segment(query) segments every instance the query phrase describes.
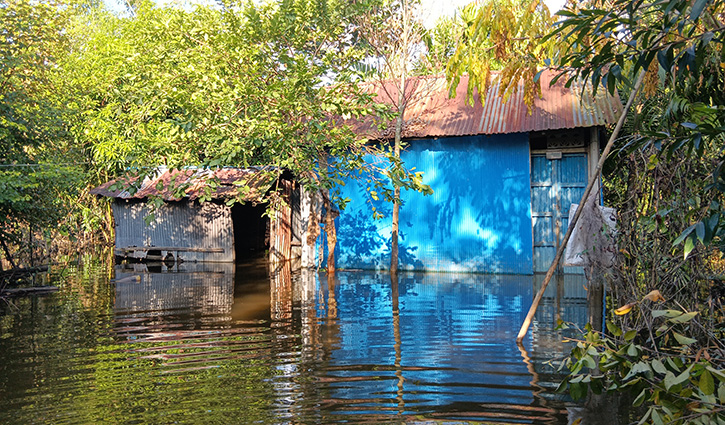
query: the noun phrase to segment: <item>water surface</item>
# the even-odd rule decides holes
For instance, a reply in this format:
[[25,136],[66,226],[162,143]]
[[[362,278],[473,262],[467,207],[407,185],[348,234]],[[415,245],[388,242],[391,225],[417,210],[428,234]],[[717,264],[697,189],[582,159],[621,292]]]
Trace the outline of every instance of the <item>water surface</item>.
[[554,327],[558,318],[583,324],[586,320],[586,296],[580,276],[568,276],[553,282],[522,349],[513,342],[541,277],[437,274],[402,274],[396,282],[385,273],[339,272],[334,276],[292,270],[287,265],[271,271],[263,261],[240,265],[114,265],[86,257],[82,263],[54,269],[49,279],[62,290],[52,295],[14,299],[0,314],[0,423],[15,424],[42,423],[376,423],[465,423],[486,422],[566,424],[569,400],[553,391],[562,377],[546,361],[566,355],[569,348]]

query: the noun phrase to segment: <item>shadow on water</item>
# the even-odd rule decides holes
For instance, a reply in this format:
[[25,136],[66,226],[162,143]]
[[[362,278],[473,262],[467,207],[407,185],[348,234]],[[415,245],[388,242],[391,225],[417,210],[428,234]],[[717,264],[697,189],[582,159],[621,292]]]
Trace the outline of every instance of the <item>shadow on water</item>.
[[339,423],[443,422],[452,423],[487,421],[558,424],[587,413],[553,390],[562,378],[547,361],[569,353],[561,332],[553,329],[558,318],[581,324],[587,318],[586,297],[580,276],[563,277],[545,296],[531,332],[522,348],[513,342],[536,289],[537,277],[436,274],[402,274],[396,277],[381,273],[341,272],[331,276],[293,269],[287,264],[272,269],[262,260],[239,265],[189,263],[170,267],[135,265],[79,267],[51,277],[62,289],[54,296],[22,299],[0,315],[0,397],[5,401],[0,416],[1,423],[61,422],[66,423]]

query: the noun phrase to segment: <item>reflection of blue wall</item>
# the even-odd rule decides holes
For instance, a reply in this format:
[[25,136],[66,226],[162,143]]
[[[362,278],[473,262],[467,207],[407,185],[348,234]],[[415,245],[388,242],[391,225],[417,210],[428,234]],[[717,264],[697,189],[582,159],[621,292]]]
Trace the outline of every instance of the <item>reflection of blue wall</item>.
[[[424,180],[434,191],[432,197],[413,192],[404,192],[400,218],[400,260],[402,269],[526,274],[532,273],[532,233],[530,205],[529,146],[527,133],[494,136],[476,136],[412,141],[402,156],[407,168],[424,172]],[[342,190],[342,196],[351,199],[338,221],[337,267],[342,268],[385,269],[389,267],[390,215],[391,205],[380,202],[374,203],[375,207],[387,216],[381,220],[373,220],[369,196],[361,185],[351,181]]]
[[335,290],[338,315],[335,322],[339,327],[339,343],[329,359],[330,375],[341,382],[334,386],[331,396],[338,399],[381,402],[394,398],[399,389],[396,371],[404,377],[403,396],[407,409],[418,410],[457,403],[497,403],[530,404],[533,398],[530,383],[532,379],[515,343],[515,337],[532,299],[531,277],[516,276],[483,277],[474,275],[434,274],[405,276],[400,278],[398,299],[400,344],[397,350],[401,363],[396,370],[396,342],[393,322],[391,284],[388,275],[361,274],[338,274],[339,284]]

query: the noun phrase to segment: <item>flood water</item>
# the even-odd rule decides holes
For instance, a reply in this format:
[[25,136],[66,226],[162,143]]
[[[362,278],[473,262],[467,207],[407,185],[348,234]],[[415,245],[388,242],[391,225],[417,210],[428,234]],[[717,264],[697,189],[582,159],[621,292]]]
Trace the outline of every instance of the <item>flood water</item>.
[[514,341],[541,277],[433,274],[402,274],[397,282],[382,272],[339,272],[334,276],[293,270],[287,265],[271,272],[263,261],[240,265],[185,264],[174,266],[117,265],[88,257],[79,263],[53,270],[47,282],[61,287],[59,292],[41,297],[18,298],[0,307],[0,424],[180,423],[287,424],[298,423],[466,423],[487,422],[565,424],[571,403],[564,395],[553,393],[561,377],[547,361],[569,353],[560,331],[554,331],[557,318],[582,324],[586,321],[586,294],[581,276],[568,276],[552,283],[521,349]]

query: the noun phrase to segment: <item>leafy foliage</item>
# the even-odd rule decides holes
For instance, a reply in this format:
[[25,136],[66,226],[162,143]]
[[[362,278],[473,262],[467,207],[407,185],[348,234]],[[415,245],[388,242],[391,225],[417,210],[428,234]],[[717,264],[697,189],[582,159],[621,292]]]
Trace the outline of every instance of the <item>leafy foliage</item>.
[[[68,68],[74,72],[87,116],[78,134],[92,149],[97,166],[116,174],[130,167],[143,174],[151,172],[157,166],[178,167],[263,166],[278,170],[289,170],[307,185],[327,188],[342,182],[342,178],[364,165],[363,156],[375,150],[341,124],[344,118],[389,113],[372,103],[371,98],[352,82],[351,65],[358,62],[363,54],[351,26],[363,10],[362,6],[334,0],[285,0],[257,6],[250,4],[230,4],[221,9],[197,6],[193,11],[158,7],[149,1],[136,3],[134,17],[121,18],[98,11],[88,23],[78,26],[75,36],[79,47]],[[325,167],[318,166],[322,155],[336,158]]]
[[[723,347],[720,341],[711,339],[700,346],[698,340],[685,336],[691,332],[689,328],[698,326],[698,312],[687,312],[677,309],[650,309],[651,304],[643,299],[641,306],[648,310],[656,324],[655,330],[644,334],[634,329],[625,331],[613,322],[608,322],[607,326],[610,336],[605,336],[589,327],[584,339],[578,342],[571,355],[559,368],[566,366],[572,373],[560,384],[559,391],[568,389],[573,399],[582,399],[590,392],[601,394],[605,392],[628,391],[634,398],[633,407],[646,406],[646,411],[638,423],[666,424],[697,423],[719,423],[725,420],[725,371],[723,367]],[[627,314],[633,306],[627,306],[620,314]]]
[[598,2],[568,9],[559,13],[564,19],[552,35],[569,41],[561,54],[560,70],[566,73],[569,83],[578,78],[590,80],[594,90],[605,88],[611,93],[618,89],[628,90],[638,72],[647,72],[645,97],[640,97],[629,122],[627,148],[631,151],[652,148],[659,154],[650,164],[654,170],[658,162],[685,161],[704,162],[711,181],[686,200],[688,218],[692,222],[673,240],[677,244],[683,243],[685,259],[698,242],[706,245],[719,240],[722,230],[720,208],[725,187],[721,173],[723,166],[722,146],[725,123],[725,98],[721,89],[725,81],[724,56],[725,28],[722,24],[725,9],[722,2],[672,0],[668,2],[645,1],[633,2],[618,0],[604,6]]
[[339,84],[330,89],[322,88],[321,77],[343,65],[347,53],[343,35],[342,19],[334,10],[348,10],[319,2],[283,2],[258,8],[247,6],[240,12],[199,7],[190,12],[141,3],[134,17],[125,19],[100,14],[97,26],[79,34],[86,41],[78,53],[74,67],[80,82],[86,74],[97,76],[97,80],[87,82],[89,111],[82,135],[93,148],[94,160],[117,172],[129,167],[152,167],[156,165],[244,166],[265,165],[287,169],[302,175],[313,169],[320,153],[327,150],[343,158],[359,150],[362,143],[328,117],[369,113],[371,109],[357,94],[353,85]]
[[[10,263],[14,263],[9,246],[21,243],[33,245],[27,242],[40,230],[55,227],[73,205],[69,202],[83,185],[84,172],[82,152],[75,144],[69,129],[75,113],[74,105],[68,104],[60,65],[70,50],[67,34],[71,18],[83,5],[63,1],[37,2],[18,0],[4,4],[0,9],[0,109],[0,240],[3,245],[3,254]],[[28,263],[17,258],[22,263]]]
[[[618,226],[619,263],[609,274],[612,283],[609,304],[618,316],[607,326],[611,338],[589,331],[567,364],[574,373],[567,381],[574,396],[582,396],[587,392],[632,390],[638,405],[646,402],[648,410],[640,423],[703,423],[723,421],[723,348],[722,344],[723,294],[721,280],[716,277],[721,259],[723,187],[721,174],[725,99],[723,95],[723,10],[722,2],[673,0],[664,2],[617,0],[608,2],[596,1],[573,4],[559,14],[563,19],[547,38],[564,40],[557,58],[560,79],[588,81],[593,89],[628,95],[637,76],[645,73],[645,90],[637,96],[627,119],[617,158],[605,165],[606,199],[619,209]],[[668,310],[651,310],[642,295],[656,292],[677,306]],[[580,373],[585,366],[591,373]]]
[[[542,95],[538,80],[539,70],[553,55],[555,44],[554,38],[544,38],[552,28],[553,21],[546,5],[540,0],[521,1],[515,0],[490,0],[480,4],[471,3],[462,10],[460,17],[464,24],[464,29],[456,50],[449,60],[446,73],[451,86],[450,93],[454,95],[462,74],[467,73],[469,77],[467,91],[469,102],[473,102],[474,90],[478,90],[481,102],[485,102],[484,95],[494,79],[500,83],[499,94],[506,99],[517,89],[520,81],[524,82],[524,100],[530,109],[536,96]],[[492,74],[495,69],[499,74]]]

